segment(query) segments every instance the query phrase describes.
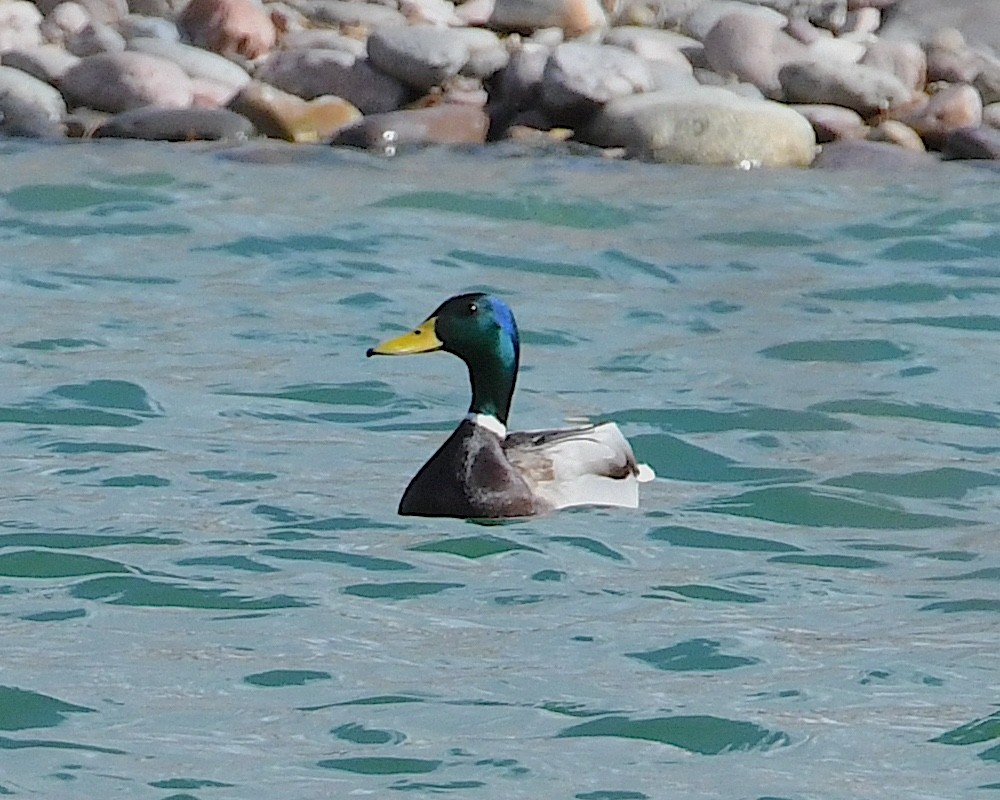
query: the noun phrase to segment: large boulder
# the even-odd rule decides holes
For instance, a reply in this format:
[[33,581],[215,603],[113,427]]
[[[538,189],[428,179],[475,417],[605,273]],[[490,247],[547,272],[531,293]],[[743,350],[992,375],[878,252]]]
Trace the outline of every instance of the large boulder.
[[816,154],[816,141],[812,126],[804,117],[788,107],[769,101],[743,98],[723,88],[701,87],[681,92],[658,92],[621,97],[608,103],[589,125],[578,134],[580,139],[599,146],[623,147],[631,156],[653,161],[709,165],[747,166],[808,166]]

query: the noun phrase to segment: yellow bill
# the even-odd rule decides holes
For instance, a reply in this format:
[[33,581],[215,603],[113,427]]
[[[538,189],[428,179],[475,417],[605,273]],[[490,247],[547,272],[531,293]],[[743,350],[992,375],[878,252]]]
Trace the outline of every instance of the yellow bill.
[[368,357],[375,355],[402,355],[432,352],[440,349],[444,346],[436,334],[436,318],[432,317],[420,324],[417,328],[410,332],[395,338],[387,340],[371,348],[366,352]]

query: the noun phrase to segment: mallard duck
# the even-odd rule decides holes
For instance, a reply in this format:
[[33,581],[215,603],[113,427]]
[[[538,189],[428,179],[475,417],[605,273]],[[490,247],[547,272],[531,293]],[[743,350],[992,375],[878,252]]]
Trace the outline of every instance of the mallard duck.
[[649,466],[637,464],[631,447],[614,422],[576,428],[507,433],[507,421],[519,366],[519,337],[512,311],[500,298],[482,293],[468,293],[449,298],[413,331],[370,348],[366,355],[407,355],[441,350],[458,356],[468,367],[472,393],[470,409],[458,427],[414,477],[403,494],[397,513],[404,515],[491,518],[530,516],[577,505],[638,507],[638,484],[655,477]]

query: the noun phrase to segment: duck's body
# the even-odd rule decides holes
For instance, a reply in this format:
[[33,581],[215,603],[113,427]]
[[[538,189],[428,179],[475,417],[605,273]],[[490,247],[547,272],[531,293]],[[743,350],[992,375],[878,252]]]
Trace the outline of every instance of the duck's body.
[[473,396],[469,412],[454,432],[411,480],[398,507],[401,515],[489,518],[531,516],[574,505],[638,506],[638,484],[654,477],[649,467],[637,464],[630,446],[614,422],[570,429],[507,433],[506,424],[519,362],[519,341],[512,313],[500,299],[482,294],[453,296],[411,333],[389,340],[368,351],[368,355],[396,355],[444,350],[458,355],[468,365]]

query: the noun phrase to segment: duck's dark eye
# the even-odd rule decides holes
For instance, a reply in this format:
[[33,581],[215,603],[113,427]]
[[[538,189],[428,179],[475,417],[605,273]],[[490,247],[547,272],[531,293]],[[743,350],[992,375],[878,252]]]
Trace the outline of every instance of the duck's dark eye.
[[478,312],[478,306],[475,302],[471,302],[468,307],[469,314],[472,315]]

